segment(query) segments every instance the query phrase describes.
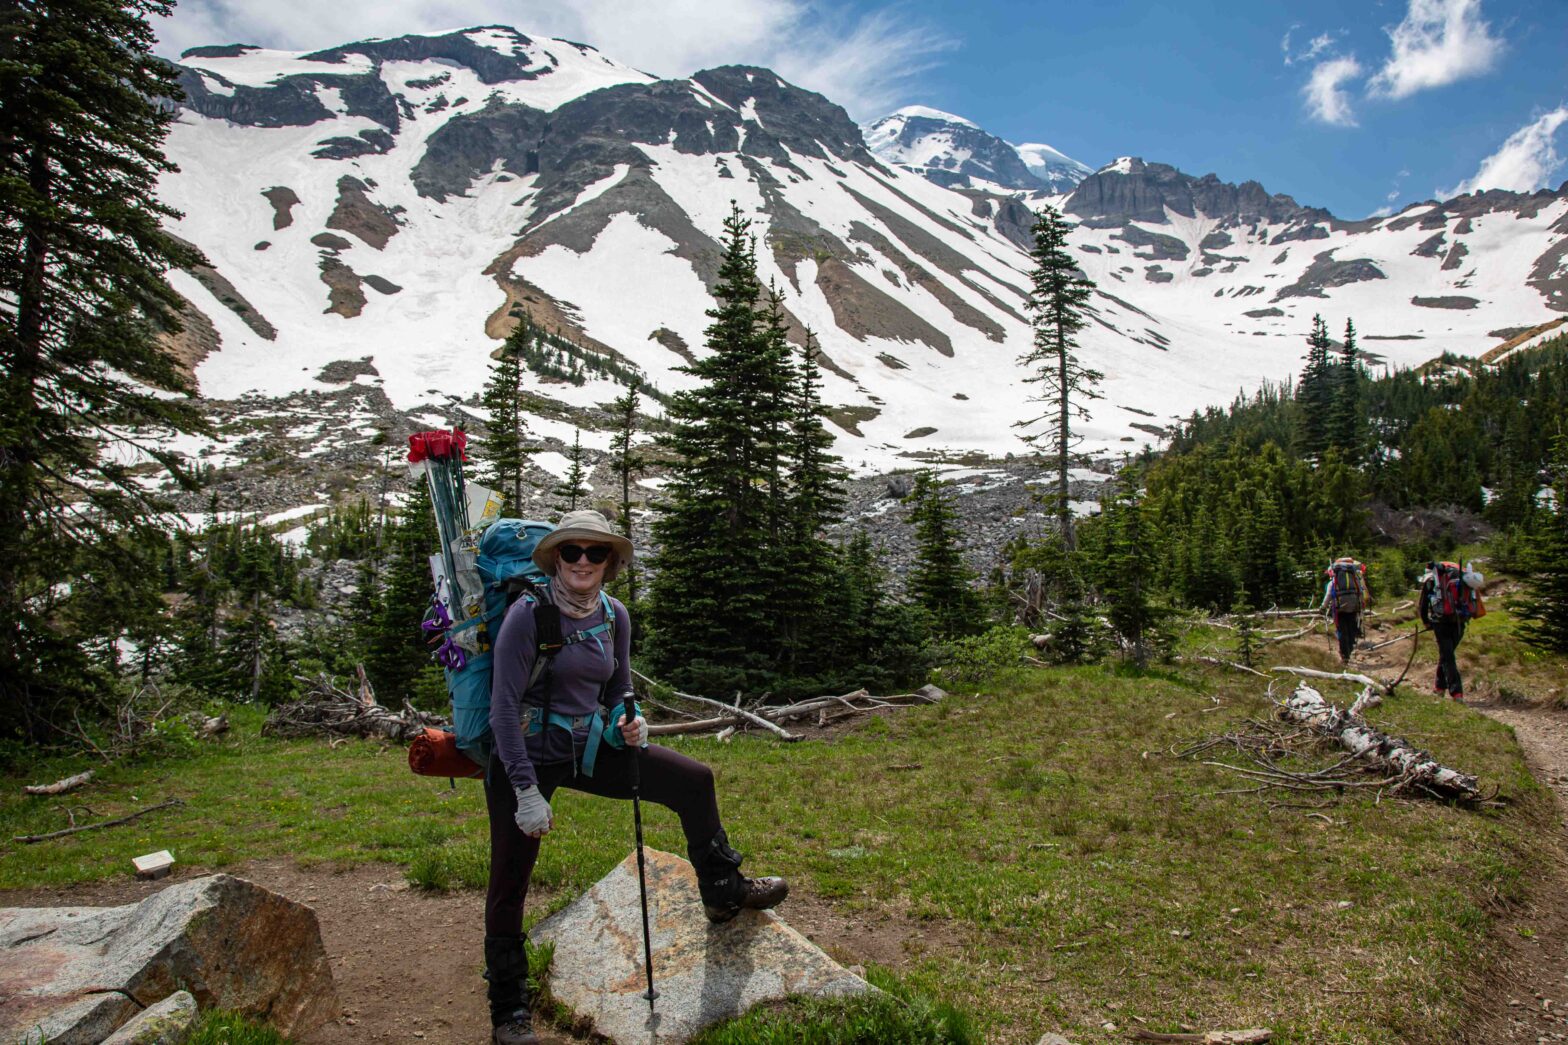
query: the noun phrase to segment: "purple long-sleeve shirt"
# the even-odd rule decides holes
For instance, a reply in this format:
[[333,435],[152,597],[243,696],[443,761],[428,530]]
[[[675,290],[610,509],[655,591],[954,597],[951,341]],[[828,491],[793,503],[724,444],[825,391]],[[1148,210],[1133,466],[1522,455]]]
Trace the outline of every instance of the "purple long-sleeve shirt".
[[[570,738],[563,729],[549,728],[525,738],[520,725],[524,705],[543,706],[544,692],[525,693],[536,660],[538,643],[533,602],[521,599],[508,610],[493,647],[494,657],[490,720],[498,754],[511,784],[518,789],[536,784],[535,765],[572,761],[574,745],[580,749],[586,738],[586,726]],[[615,613],[613,647],[609,633],[570,643],[555,655],[550,684],[550,712],[572,717],[590,714],[600,706],[601,689],[615,716],[624,695],[632,691],[629,660],[630,618],[622,602],[609,599]],[[561,614],[562,638],[602,623],[604,616],[602,606],[587,618],[575,619]]]

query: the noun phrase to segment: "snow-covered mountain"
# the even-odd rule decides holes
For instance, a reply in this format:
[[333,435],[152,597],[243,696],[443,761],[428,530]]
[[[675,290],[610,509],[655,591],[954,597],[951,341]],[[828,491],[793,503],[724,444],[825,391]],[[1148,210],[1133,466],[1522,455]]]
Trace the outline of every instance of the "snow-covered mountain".
[[1000,190],[1027,190],[1049,194],[1068,193],[1094,169],[1046,145],[1035,143],[1015,146],[987,132],[965,118],[922,106],[908,106],[873,123],[866,130],[866,143],[873,154],[888,164],[901,166],[946,187]]
[[[637,369],[666,393],[691,381],[675,370],[701,351],[723,222],[733,200],[754,223],[761,274],[781,287],[796,336],[809,326],[820,339],[839,450],[857,470],[898,466],[917,456],[1020,451],[1018,420],[1038,414],[1016,362],[1029,345],[1027,236],[1036,195],[991,177],[950,188],[877,157],[842,108],[763,69],[733,66],[661,81],[581,45],[489,26],[446,34],[360,42],[305,55],[231,45],[187,51],[181,78],[189,96],[166,145],[181,170],[160,183],[160,196],[185,214],[174,230],[204,250],[212,267],[173,276],[193,308],[181,344],[206,396],[232,402],[248,395],[383,396],[393,409],[439,421],[454,399],[473,411],[493,351],[523,312],[594,354]],[[1478,355],[1509,334],[1568,312],[1568,192],[1490,193],[1414,206],[1391,218],[1348,223],[1247,182],[1236,186],[1128,158],[1099,169],[1050,199],[1077,223],[1071,242],[1099,289],[1081,354],[1107,377],[1085,434],[1091,450],[1136,446],[1174,418],[1298,370],[1310,318],[1320,311],[1335,331],[1353,316],[1366,346],[1392,363],[1418,364],[1446,350]],[[577,385],[530,373],[538,431],[564,427],[554,412],[591,407],[619,394],[608,377]],[[1010,166],[985,160],[998,178]]]

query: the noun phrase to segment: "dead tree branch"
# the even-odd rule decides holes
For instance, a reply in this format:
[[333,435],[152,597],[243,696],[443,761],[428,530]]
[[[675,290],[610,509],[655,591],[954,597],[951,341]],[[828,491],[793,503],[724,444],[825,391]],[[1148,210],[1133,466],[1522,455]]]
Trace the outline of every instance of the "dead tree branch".
[[82,825],[74,825],[74,816],[69,817],[73,820],[73,826],[58,831],[37,835],[13,836],[14,841],[30,844],[96,829],[112,827],[131,822],[147,814],[173,806],[184,805],[180,799],[171,799],[118,819]]

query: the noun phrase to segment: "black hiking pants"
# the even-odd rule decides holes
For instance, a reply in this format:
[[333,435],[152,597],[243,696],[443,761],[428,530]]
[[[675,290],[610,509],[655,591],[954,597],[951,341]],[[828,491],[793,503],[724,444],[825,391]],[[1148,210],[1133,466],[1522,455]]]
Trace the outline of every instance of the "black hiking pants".
[[1462,696],[1463,686],[1456,658],[1457,647],[1463,636],[1465,625],[1461,620],[1439,620],[1432,623],[1432,630],[1439,652],[1439,661],[1436,673],[1435,690],[1447,692],[1455,696]]
[[1354,649],[1355,644],[1361,635],[1359,612],[1335,612],[1335,628],[1341,661],[1348,661]]
[[[516,796],[498,757],[492,756],[486,777],[485,788],[491,843],[485,927],[487,937],[516,937],[522,934],[522,910],[542,839],[527,837],[515,824]],[[673,810],[679,816],[690,851],[699,851],[710,843],[721,828],[713,774],[709,766],[672,750],[652,744],[641,751],[640,797]],[[583,776],[572,761],[536,766],[537,784],[545,801],[549,801],[559,786],[608,798],[631,799],[630,773],[632,752],[600,745],[593,777]],[[630,815],[624,820],[628,845],[633,841]]]

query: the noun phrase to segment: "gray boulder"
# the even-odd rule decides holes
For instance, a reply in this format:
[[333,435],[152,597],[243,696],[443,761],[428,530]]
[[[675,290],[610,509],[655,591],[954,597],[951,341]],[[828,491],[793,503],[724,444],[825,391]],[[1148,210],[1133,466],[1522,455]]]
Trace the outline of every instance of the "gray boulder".
[[267,1022],[286,1035],[301,1035],[331,1017],[335,1002],[332,976],[312,910],[245,880],[219,874],[176,884],[134,905],[110,908],[0,908],[0,982],[7,988],[0,1000],[0,1042],[46,1041],[53,1045],[97,1045],[142,1011],[185,989],[202,1008],[219,1007]]
[[647,849],[648,897],[654,979],[659,994],[651,1013],[643,992],[646,988],[636,855],[632,854],[568,907],[540,924],[532,934],[535,941],[555,945],[549,977],[553,997],[592,1022],[595,1031],[617,1042],[683,1042],[709,1024],[740,1015],[755,1005],[793,995],[832,996],[860,994],[875,988],[846,970],[772,912],[745,911],[732,921],[715,927],[706,920],[690,863],[674,855]]
[[187,991],[181,990],[138,1014],[105,1039],[102,1045],[180,1045],[187,1039],[197,1019],[198,1009],[195,998]]

